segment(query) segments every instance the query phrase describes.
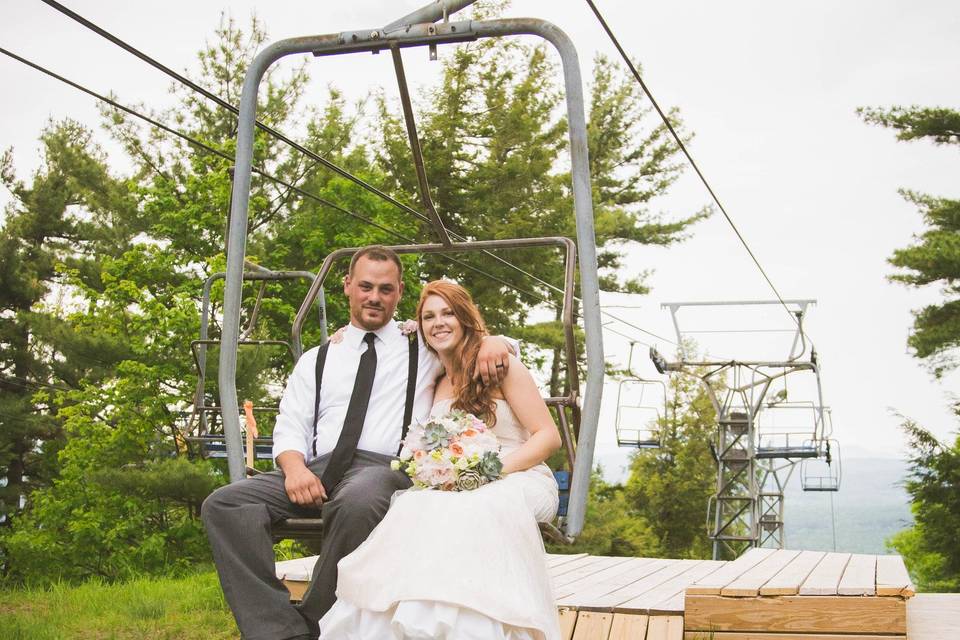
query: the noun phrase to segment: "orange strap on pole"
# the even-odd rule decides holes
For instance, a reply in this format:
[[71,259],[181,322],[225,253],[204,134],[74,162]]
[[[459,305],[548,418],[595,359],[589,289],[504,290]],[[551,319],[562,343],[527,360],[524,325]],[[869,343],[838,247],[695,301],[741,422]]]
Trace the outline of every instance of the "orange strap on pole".
[[258,436],[256,421],[253,415],[253,403],[249,400],[245,400],[243,405],[245,417],[246,431],[246,465],[253,469],[255,458],[255,440]]

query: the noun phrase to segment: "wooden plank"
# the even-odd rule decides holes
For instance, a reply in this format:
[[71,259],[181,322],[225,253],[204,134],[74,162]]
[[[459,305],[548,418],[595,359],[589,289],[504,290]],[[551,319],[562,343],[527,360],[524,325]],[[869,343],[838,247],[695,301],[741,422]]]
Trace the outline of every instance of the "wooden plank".
[[574,631],[573,640],[607,640],[612,624],[613,614],[609,613],[591,612],[579,612],[575,629]]
[[626,613],[630,612],[669,613],[683,613],[682,602],[678,608],[665,609],[666,603],[672,602],[675,595],[684,593],[688,586],[722,567],[727,563],[720,561],[704,561],[692,566],[686,571],[658,585],[635,598],[614,607],[614,611]]
[[584,556],[573,561],[554,567],[548,569],[552,579],[555,582],[563,575],[572,571],[576,571],[590,566],[591,564],[602,561],[602,557],[596,556]]
[[877,557],[877,569],[876,588],[878,596],[899,596],[908,598],[915,595],[915,590],[901,556],[897,555],[882,555]]
[[798,595],[801,585],[827,553],[818,551],[802,551],[798,556],[760,588],[759,594],[763,596],[786,595]]
[[648,623],[648,616],[644,615],[634,615],[615,613],[609,635],[608,640],[645,640]]
[[745,598],[734,599],[717,596],[698,596],[687,593],[684,612],[687,631],[741,631],[884,634],[906,634],[906,601],[899,598],[865,598],[810,596],[792,596]]
[[875,634],[798,634],[790,633],[786,634],[776,633],[748,632],[717,632],[689,631],[684,633],[684,640],[904,640],[905,636],[901,635]]
[[758,595],[762,586],[799,555],[800,551],[780,550],[776,551],[727,585],[722,588],[720,595],[731,597],[749,597]]
[[[648,608],[651,614],[660,614],[683,613],[686,589],[693,580],[684,585],[676,579],[669,589],[657,588],[655,593],[660,599],[649,604]],[[695,569],[692,575],[696,575],[698,579],[705,577],[712,571],[719,570],[725,563],[721,561],[705,561]]]
[[649,562],[636,564],[630,567],[630,571],[606,579],[593,586],[559,598],[557,604],[561,606],[587,607],[601,598],[623,587],[637,582],[658,571],[673,564],[674,561],[666,559],[656,559]]
[[[656,563],[656,559],[642,558],[633,558],[625,562],[611,566],[596,573],[562,585],[554,585],[554,594],[558,601],[562,598],[611,584],[621,586],[634,580],[630,577],[642,571],[642,567]],[[612,587],[605,592],[613,591]]]
[[853,554],[845,569],[838,586],[838,595],[845,595],[874,596],[876,591],[876,569],[877,561],[875,555]]
[[624,557],[594,557],[594,562],[574,570],[563,573],[553,578],[554,587],[560,587],[584,579],[589,579],[606,569],[628,562],[632,558]]
[[847,553],[827,553],[800,586],[799,595],[837,595],[840,580],[851,555]]
[[707,595],[719,595],[722,589],[741,575],[752,568],[768,556],[774,553],[774,549],[760,548],[751,548],[737,559],[729,562],[725,568],[706,577],[702,581],[690,586],[687,591],[688,594]]
[[911,640],[938,640],[955,639],[960,628],[960,594],[951,594],[945,593],[931,594],[921,593],[906,601],[907,615],[907,637]]
[[560,640],[572,640],[573,635],[578,615],[577,616],[577,611],[562,607],[558,609],[560,633]]
[[704,561],[692,560],[674,560],[661,569],[643,578],[591,601],[581,605],[580,609],[610,610],[623,603],[633,599],[684,572]]
[[548,567],[552,568],[574,560],[576,560],[587,556],[589,554],[583,553],[578,554],[545,554]]
[[683,640],[684,630],[684,618],[681,616],[651,616],[648,623],[646,640]]

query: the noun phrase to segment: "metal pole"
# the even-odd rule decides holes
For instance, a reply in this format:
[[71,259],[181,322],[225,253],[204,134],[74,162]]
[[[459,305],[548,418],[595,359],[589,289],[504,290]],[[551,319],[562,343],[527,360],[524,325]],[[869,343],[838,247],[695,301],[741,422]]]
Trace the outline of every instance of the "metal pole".
[[476,0],[438,0],[392,22],[381,29],[386,34],[412,24],[432,23],[449,16],[476,2]]
[[395,42],[391,49],[404,117],[422,200],[428,216],[436,234],[444,245],[449,247],[452,242],[437,212],[433,203],[417,131],[416,124],[402,60],[402,54]]
[[259,85],[268,67],[279,58],[291,54],[311,51],[318,42],[337,41],[337,35],[288,39],[273,44],[258,54],[248,69],[244,82],[238,119],[237,145],[229,229],[227,236],[227,260],[219,380],[222,414],[229,472],[231,483],[245,477],[245,465],[239,420],[239,407],[236,394],[237,343],[239,336],[239,325],[243,272],[248,224],[248,213],[253,155],[253,142]]

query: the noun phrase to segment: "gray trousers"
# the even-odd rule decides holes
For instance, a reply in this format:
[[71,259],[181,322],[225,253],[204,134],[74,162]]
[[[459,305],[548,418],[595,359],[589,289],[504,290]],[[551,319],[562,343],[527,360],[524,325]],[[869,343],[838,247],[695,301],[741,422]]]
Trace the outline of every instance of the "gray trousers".
[[[293,504],[286,494],[281,471],[266,473],[221,487],[204,500],[201,512],[224,594],[245,640],[275,640],[318,635],[317,622],[334,603],[338,562],[362,543],[385,515],[394,492],[411,486],[405,474],[391,470],[389,464],[393,457],[371,452],[357,451],[352,464],[322,507],[323,537],[320,556],[314,568],[311,583],[299,607],[291,605],[288,592],[275,574],[275,560],[270,530],[271,524],[287,517],[318,517],[318,510]],[[307,465],[316,476],[321,477],[329,457],[328,453]]]

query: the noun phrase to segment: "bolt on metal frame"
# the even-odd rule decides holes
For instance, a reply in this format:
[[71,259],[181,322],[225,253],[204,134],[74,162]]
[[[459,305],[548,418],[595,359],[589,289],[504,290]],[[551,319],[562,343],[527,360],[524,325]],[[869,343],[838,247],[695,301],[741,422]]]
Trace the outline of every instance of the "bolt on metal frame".
[[604,370],[600,313],[598,273],[582,81],[576,49],[568,36],[549,22],[531,18],[449,22],[449,15],[471,4],[472,0],[444,0],[432,3],[390,24],[386,27],[286,39],[272,44],[258,54],[247,70],[241,97],[230,223],[227,238],[227,268],[219,378],[222,412],[231,482],[242,479],[245,472],[235,382],[241,294],[245,252],[258,89],[265,72],[277,60],[292,54],[309,53],[319,56],[382,51],[463,42],[484,38],[523,35],[539,36],[553,45],[560,56],[564,77],[571,159],[571,174],[576,224],[587,368],[586,384],[571,486],[570,507],[565,527],[568,536],[576,536],[583,528],[602,392]]
[[[717,429],[713,449],[717,465],[716,489],[707,506],[707,527],[713,543],[713,559],[727,559],[738,556],[748,548],[767,545],[782,548],[785,543],[783,520],[784,489],[799,459],[821,456],[825,431],[821,380],[813,346],[803,333],[803,319],[807,309],[815,300],[692,302],[666,303],[661,306],[670,310],[678,344],[683,344],[686,332],[681,329],[677,316],[679,310],[686,307],[775,305],[786,304],[797,321],[788,356],[782,361],[695,361],[683,359],[669,363],[655,349],[651,349],[651,358],[660,373],[702,370],[697,374],[709,396],[717,414]],[[816,397],[811,400],[813,416],[809,442],[795,447],[787,440],[783,446],[763,446],[758,430],[758,415],[765,410],[764,400],[773,382],[801,372],[810,372],[814,375]]]

